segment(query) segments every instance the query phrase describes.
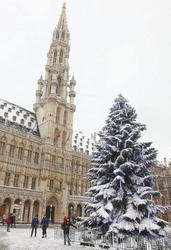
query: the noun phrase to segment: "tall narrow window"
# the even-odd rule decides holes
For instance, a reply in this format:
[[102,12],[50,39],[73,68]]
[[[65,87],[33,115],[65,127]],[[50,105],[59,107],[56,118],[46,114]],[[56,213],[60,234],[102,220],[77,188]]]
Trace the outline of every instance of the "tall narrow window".
[[59,56],[59,63],[62,63],[63,61],[63,51],[61,49]]
[[39,162],[39,153],[37,152],[35,152],[35,156],[34,161],[37,165]]
[[4,185],[9,186],[10,177],[10,173],[6,172],[4,181]]
[[49,186],[49,190],[53,190],[54,186],[54,180],[51,179],[50,182]]
[[61,94],[61,77],[58,77],[57,80],[56,93],[59,97]]
[[4,153],[5,143],[1,141],[0,142],[0,154],[3,154]]
[[27,161],[31,162],[32,155],[32,151],[30,150],[28,150],[27,153]]
[[56,123],[60,123],[60,107],[58,107],[56,111]]
[[14,156],[15,146],[14,145],[10,145],[9,152],[9,157],[13,158]]
[[65,37],[65,32],[62,32],[61,39],[63,39],[64,41]]
[[67,124],[67,111],[64,112],[64,116],[63,125],[66,126]]
[[63,183],[61,179],[59,182],[59,191],[62,191],[62,185]]
[[56,164],[56,156],[53,155],[52,158],[52,165],[55,166]]
[[13,185],[14,187],[18,187],[19,175],[20,174],[15,174],[14,179]]
[[36,178],[32,178],[31,189],[34,190],[36,189]]
[[56,63],[57,53],[57,51],[55,49],[53,56],[53,64]]
[[24,188],[28,188],[28,184],[29,176],[24,176],[23,187]]
[[61,136],[60,133],[59,129],[57,127],[54,132],[54,145],[57,146],[59,145],[59,141]]
[[22,161],[23,155],[23,149],[24,148],[20,147],[18,149],[18,159],[21,159]]
[[66,137],[67,135],[65,131],[64,131],[62,135],[62,149],[66,144]]
[[56,35],[56,39],[60,38],[59,37],[59,32],[57,32]]

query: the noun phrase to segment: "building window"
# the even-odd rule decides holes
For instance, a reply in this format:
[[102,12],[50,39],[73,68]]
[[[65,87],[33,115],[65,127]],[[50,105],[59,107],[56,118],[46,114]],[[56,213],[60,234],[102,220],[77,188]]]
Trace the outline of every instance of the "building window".
[[164,183],[163,182],[159,182],[158,184],[159,190],[164,190]]
[[32,151],[30,150],[28,150],[27,155],[27,161],[31,162],[32,155]]
[[13,187],[14,185],[14,187],[18,187],[19,174],[15,174],[14,179]]
[[3,154],[4,150],[5,144],[4,142],[0,141],[0,154]]
[[61,94],[61,77],[58,77],[57,80],[56,91],[56,93],[59,97]]
[[5,174],[4,185],[9,186],[10,177],[10,173],[7,173]]
[[61,49],[59,56],[59,63],[62,63],[63,61],[63,51]]
[[54,52],[53,63],[56,63],[57,51],[55,50]]
[[62,135],[62,149],[66,144],[66,132],[64,131]]
[[23,188],[28,188],[28,184],[29,176],[26,176],[24,177]]
[[168,177],[167,180],[168,187],[171,187],[171,177]]
[[53,190],[54,186],[54,180],[51,179],[50,182],[49,186],[49,190]]
[[59,123],[60,121],[60,108],[58,107],[56,111],[56,123]]
[[62,191],[62,181],[59,181],[59,191]]
[[32,178],[31,189],[34,190],[36,189],[36,178]]
[[56,156],[53,155],[52,158],[52,165],[55,166],[56,164]]
[[23,148],[19,147],[18,150],[18,159],[21,159],[22,161],[23,153]]
[[63,125],[66,126],[67,124],[67,111],[64,112],[64,116]]
[[15,146],[14,145],[10,145],[9,153],[9,157],[13,158],[14,156]]
[[37,165],[39,161],[39,153],[37,152],[35,152],[35,156],[34,161]]

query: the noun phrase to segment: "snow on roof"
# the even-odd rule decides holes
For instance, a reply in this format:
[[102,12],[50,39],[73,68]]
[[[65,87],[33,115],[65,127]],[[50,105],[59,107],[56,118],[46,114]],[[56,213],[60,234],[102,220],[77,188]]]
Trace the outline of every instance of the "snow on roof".
[[3,123],[8,125],[17,127],[20,129],[24,129],[25,131],[29,131],[39,136],[39,131],[36,117],[35,113],[27,110],[21,107],[9,102],[2,99],[0,99],[0,123]]
[[98,136],[94,133],[93,135],[92,133],[90,138],[86,136],[85,135],[82,131],[76,132],[77,131],[73,131],[73,143],[72,141],[73,148],[74,150],[80,152],[85,153],[89,155],[91,155],[94,149],[94,145],[95,145],[97,141],[96,136]]

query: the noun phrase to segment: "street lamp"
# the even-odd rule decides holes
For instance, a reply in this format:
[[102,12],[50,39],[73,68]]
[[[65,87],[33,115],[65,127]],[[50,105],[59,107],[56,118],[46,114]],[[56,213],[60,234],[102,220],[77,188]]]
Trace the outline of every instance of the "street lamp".
[[73,208],[71,205],[70,210],[70,216],[72,219],[72,214]]
[[20,200],[19,204],[18,217],[18,218],[21,224],[22,221],[22,219],[21,208],[22,202]]
[[52,224],[52,209],[53,205],[51,203],[50,208],[50,218],[49,219]]

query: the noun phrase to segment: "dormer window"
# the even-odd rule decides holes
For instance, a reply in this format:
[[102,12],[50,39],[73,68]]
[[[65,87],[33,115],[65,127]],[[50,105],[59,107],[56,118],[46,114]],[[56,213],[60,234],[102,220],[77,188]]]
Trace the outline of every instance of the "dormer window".
[[16,121],[16,116],[13,116],[13,121]]
[[4,117],[8,117],[8,113],[6,111],[4,114]]
[[24,119],[21,119],[20,122],[22,124],[24,124]]

